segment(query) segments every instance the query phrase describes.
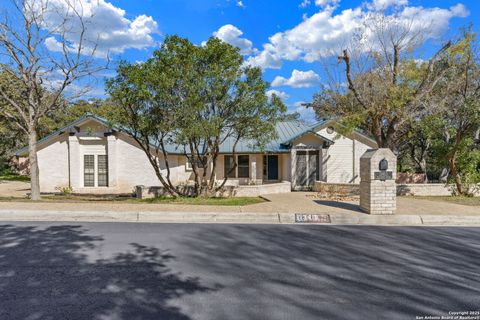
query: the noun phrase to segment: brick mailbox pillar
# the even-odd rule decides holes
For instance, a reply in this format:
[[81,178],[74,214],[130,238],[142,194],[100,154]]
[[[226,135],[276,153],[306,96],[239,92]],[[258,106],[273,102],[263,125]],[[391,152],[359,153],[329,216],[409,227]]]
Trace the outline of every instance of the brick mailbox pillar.
[[396,171],[397,161],[396,157],[390,149],[383,148],[381,149],[371,149],[364,153],[360,159],[360,208],[364,211],[370,214],[383,215],[395,214],[396,208]]

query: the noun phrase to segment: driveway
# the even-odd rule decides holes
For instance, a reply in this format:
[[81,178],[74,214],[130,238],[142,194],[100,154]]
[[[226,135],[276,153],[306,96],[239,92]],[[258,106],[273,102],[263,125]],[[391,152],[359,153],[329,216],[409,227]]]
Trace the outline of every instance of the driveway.
[[209,320],[238,319],[413,319],[417,316],[440,316],[452,311],[477,311],[480,304],[480,228],[351,227],[335,226],[176,225],[103,223],[86,224],[1,223],[0,228],[0,319],[153,319]]
[[[249,209],[259,209],[263,208],[269,212],[310,213],[339,214],[363,214],[359,208],[359,200],[345,201],[337,201],[318,198],[316,192],[291,192],[291,193],[267,195],[263,196],[271,202],[248,206]],[[480,215],[480,207],[469,206],[441,201],[435,201],[419,199],[404,196],[406,197],[397,197],[397,215]]]

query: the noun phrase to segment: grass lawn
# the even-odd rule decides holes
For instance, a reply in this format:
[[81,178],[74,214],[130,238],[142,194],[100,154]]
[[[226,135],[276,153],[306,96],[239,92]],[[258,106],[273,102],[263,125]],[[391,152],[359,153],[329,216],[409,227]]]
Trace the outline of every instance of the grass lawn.
[[212,198],[204,198],[200,197],[196,198],[188,197],[180,197],[176,198],[166,197],[161,197],[157,198],[148,199],[136,200],[144,203],[164,203],[173,204],[196,205],[207,205],[230,206],[241,206],[259,203],[265,202],[264,198],[256,197],[243,197],[221,198],[214,197]]
[[[94,202],[128,203],[140,203],[163,204],[197,205],[237,206],[241,206],[265,202],[268,200],[258,197],[248,197],[226,198],[204,198],[180,197],[178,198],[164,197],[148,199],[138,199],[128,196],[100,196],[78,195],[43,195],[41,202],[54,202],[71,203]],[[11,201],[30,202],[29,198],[3,197],[0,196],[0,201]]]
[[414,197],[418,199],[422,199],[434,201],[441,201],[454,203],[463,205],[474,206],[480,206],[480,197],[470,197],[450,196],[431,196],[427,197]]
[[10,174],[3,174],[5,175],[0,174],[0,181],[17,181],[28,182],[30,181],[30,177],[29,176],[25,176]]

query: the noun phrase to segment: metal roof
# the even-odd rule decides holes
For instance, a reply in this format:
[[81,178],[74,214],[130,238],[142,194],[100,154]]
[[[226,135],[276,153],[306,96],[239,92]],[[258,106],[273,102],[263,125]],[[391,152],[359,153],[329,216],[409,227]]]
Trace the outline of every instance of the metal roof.
[[[257,147],[254,140],[242,140],[237,144],[236,153],[258,153],[262,152],[273,153],[289,152],[290,148],[290,143],[304,135],[311,133],[331,144],[333,141],[315,132],[314,128],[320,126],[323,122],[308,125],[300,121],[294,120],[290,121],[281,121],[276,124],[276,128],[277,138],[267,143],[263,150]],[[70,128],[78,125],[89,120],[94,120],[110,128],[128,133],[128,129],[116,127],[112,127],[110,123],[105,119],[92,114],[87,114],[64,127],[39,140],[36,144],[42,144],[64,132]],[[231,153],[234,141],[234,138],[229,138],[220,145],[220,153]],[[173,144],[166,145],[166,152],[173,154],[183,154],[183,146]],[[24,147],[15,153],[16,157],[28,153],[28,148]]]

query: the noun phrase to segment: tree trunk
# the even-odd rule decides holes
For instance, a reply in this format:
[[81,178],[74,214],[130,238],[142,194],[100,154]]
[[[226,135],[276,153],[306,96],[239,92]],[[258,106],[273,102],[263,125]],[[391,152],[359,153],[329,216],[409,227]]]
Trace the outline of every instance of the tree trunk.
[[427,166],[427,162],[425,158],[425,156],[423,156],[422,159],[419,164],[420,166],[421,171],[424,175],[424,179],[423,183],[428,183]]
[[30,172],[31,186],[31,194],[30,196],[31,200],[40,200],[41,198],[40,192],[39,173],[38,163],[37,156],[37,133],[35,127],[30,127],[28,135],[29,143],[28,147],[29,155]]
[[463,185],[459,174],[456,165],[456,151],[452,151],[452,153],[447,156],[448,164],[451,172],[459,195],[464,195]]
[[442,171],[439,177],[439,180],[444,183],[447,183],[449,174],[449,168],[445,167],[442,170]]

